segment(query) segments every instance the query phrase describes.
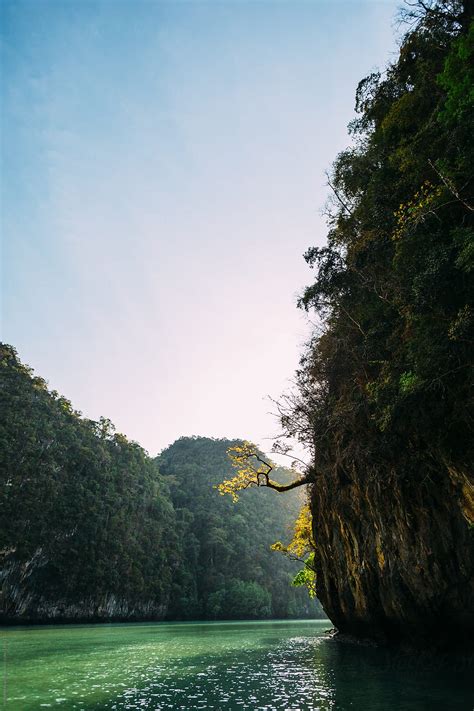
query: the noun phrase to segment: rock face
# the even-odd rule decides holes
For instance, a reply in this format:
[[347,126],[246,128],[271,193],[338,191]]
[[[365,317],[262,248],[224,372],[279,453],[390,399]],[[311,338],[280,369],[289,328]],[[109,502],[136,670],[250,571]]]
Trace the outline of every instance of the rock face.
[[339,476],[337,470],[317,480],[312,493],[318,596],[327,614],[341,633],[390,642],[404,642],[425,648],[468,647],[474,637],[474,479],[465,472],[447,467],[436,476],[432,474],[417,486],[392,474],[382,481],[352,472],[350,480]]
[[0,619],[3,624],[21,624],[57,622],[94,622],[164,620],[166,612],[166,607],[157,605],[152,601],[138,603],[116,598],[112,595],[105,595],[100,599],[84,599],[74,603],[64,600],[56,600],[52,602],[40,598],[35,600],[22,600],[20,605],[8,616],[0,615]]
[[44,562],[40,552],[25,564],[13,563],[3,568],[0,573],[0,624],[17,624],[59,622],[84,622],[150,620],[163,620],[167,611],[167,604],[158,600],[128,600],[109,593],[70,600],[63,594],[58,594],[53,600],[43,595],[40,588],[33,583],[35,576]]

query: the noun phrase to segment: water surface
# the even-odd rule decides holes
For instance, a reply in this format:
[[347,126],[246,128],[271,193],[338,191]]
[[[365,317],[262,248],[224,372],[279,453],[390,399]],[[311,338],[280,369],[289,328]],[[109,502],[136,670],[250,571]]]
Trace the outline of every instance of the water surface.
[[473,711],[472,680],[474,669],[462,662],[452,663],[445,658],[429,659],[388,652],[380,649],[331,640],[325,632],[331,624],[327,621],[266,621],[262,622],[121,624],[16,628],[3,630],[3,704],[5,708],[20,711],[46,708],[79,709],[233,710],[338,711]]

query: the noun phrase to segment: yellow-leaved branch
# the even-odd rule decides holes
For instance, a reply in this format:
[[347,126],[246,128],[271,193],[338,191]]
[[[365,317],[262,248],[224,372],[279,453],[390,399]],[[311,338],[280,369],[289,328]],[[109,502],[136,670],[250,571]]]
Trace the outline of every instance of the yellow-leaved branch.
[[310,508],[308,504],[304,504],[302,507],[294,525],[293,537],[289,544],[285,546],[279,541],[272,545],[271,548],[282,552],[288,554],[298,560],[302,559],[314,550],[314,543],[312,531],[312,518]]
[[233,466],[237,471],[235,476],[220,483],[217,487],[221,495],[230,494],[234,502],[238,501],[238,492],[251,487],[267,487],[279,492],[285,492],[308,483],[310,480],[308,475],[299,476],[293,481],[286,484],[282,484],[271,479],[270,475],[276,466],[271,461],[265,459],[254,444],[244,440],[241,444],[229,448],[227,452]]
[[[237,471],[234,477],[225,480],[216,487],[221,495],[229,494],[234,502],[238,501],[240,491],[252,487],[266,487],[281,492],[289,491],[312,481],[309,471],[304,475],[296,474],[296,478],[291,482],[284,484],[274,481],[270,476],[275,467],[274,463],[264,457],[254,444],[244,440],[242,443],[229,448],[227,452],[233,466]],[[273,544],[271,548],[282,553],[291,559],[302,563],[303,567],[294,578],[293,582],[294,586],[305,586],[311,598],[316,596],[316,575],[314,567],[314,553],[315,549],[312,532],[312,519],[309,504],[304,504],[294,524],[293,538],[286,547],[279,541]],[[286,455],[288,450],[280,446],[275,452]]]
[[311,598],[316,597],[316,574],[314,564],[314,559],[315,545],[312,530],[312,518],[309,504],[304,504],[301,509],[298,517],[295,522],[292,540],[286,547],[279,541],[273,544],[271,548],[282,553],[291,559],[302,563],[304,567],[298,572],[293,581],[293,585],[306,587]]

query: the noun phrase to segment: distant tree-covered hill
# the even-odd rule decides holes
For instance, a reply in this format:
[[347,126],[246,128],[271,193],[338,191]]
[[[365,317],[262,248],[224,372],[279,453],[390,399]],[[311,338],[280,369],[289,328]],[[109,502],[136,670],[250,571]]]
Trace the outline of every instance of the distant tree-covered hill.
[[[222,497],[214,487],[225,477],[233,475],[232,465],[227,455],[228,448],[236,444],[237,440],[213,439],[201,437],[186,437],[178,440],[161,454],[157,460],[160,471],[168,484],[177,518],[177,524],[183,544],[183,559],[175,575],[169,613],[172,618],[242,618],[323,616],[319,603],[310,600],[306,590],[294,587],[290,584],[298,569],[297,564],[270,550],[270,545],[280,538],[291,538],[291,527],[301,507],[301,493],[293,492],[282,496],[270,490],[250,490],[242,492],[239,502],[235,504],[227,497]],[[276,469],[275,477],[282,481],[288,480],[291,475],[287,469]]]
[[166,487],[153,462],[139,445],[116,433],[108,419],[94,422],[81,417],[66,399],[47,389],[45,382],[20,362],[13,348],[2,344],[0,351],[0,469],[1,476],[0,555],[1,614],[4,619],[58,619],[163,616],[167,609],[173,571],[178,562],[180,547],[175,528],[175,515]]
[[0,618],[5,622],[21,621],[192,618],[242,618],[314,614],[320,608],[306,599],[304,592],[290,587],[291,564],[268,549],[275,538],[283,538],[298,505],[294,502],[245,497],[237,508],[222,499],[211,484],[219,482],[227,466],[226,442],[203,439],[181,439],[154,461],[138,444],[115,432],[110,420],[92,421],[84,418],[63,398],[20,361],[13,347],[0,344]]

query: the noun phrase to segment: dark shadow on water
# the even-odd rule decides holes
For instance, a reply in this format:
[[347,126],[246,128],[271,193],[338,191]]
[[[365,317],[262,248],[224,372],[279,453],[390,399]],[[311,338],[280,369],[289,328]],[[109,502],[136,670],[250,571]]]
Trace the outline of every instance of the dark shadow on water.
[[382,647],[368,646],[329,638],[325,644],[324,658],[328,668],[332,670],[335,693],[333,708],[341,711],[348,709],[371,711],[397,710],[404,711],[471,711],[474,707],[474,659],[446,654],[417,653]]
[[286,709],[337,711],[471,711],[474,706],[473,661],[445,656],[417,655],[381,648],[358,645],[322,637],[305,637],[283,638],[276,636],[264,640],[261,647],[250,650],[233,650],[220,655],[206,654],[178,662],[175,668],[154,674],[153,669],[144,670],[145,677],[140,684],[127,690],[117,698],[103,698],[100,703],[75,706],[90,711],[110,709],[152,709],[156,710],[233,709]]

